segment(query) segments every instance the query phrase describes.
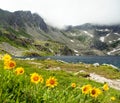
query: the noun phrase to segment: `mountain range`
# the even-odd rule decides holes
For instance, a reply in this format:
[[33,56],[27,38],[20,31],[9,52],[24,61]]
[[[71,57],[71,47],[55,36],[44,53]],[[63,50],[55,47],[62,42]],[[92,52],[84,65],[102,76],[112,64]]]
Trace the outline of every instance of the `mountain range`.
[[42,17],[35,13],[31,13],[30,11],[19,11],[11,12],[0,9],[0,52],[2,53],[6,53],[6,52],[15,56],[39,56],[60,55],[77,55],[75,56],[84,55],[98,55],[102,56],[107,55],[120,55],[120,25],[102,25],[87,23],[82,25],[74,26],[68,26],[67,25],[65,29],[59,29],[51,26],[46,23]]

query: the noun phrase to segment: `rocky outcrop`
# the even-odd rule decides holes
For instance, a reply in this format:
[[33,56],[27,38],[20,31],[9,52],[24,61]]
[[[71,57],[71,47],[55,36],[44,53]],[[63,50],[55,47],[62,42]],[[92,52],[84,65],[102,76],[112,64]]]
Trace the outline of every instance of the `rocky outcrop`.
[[3,41],[0,45],[1,52],[2,51],[3,51],[15,56],[21,56],[24,50],[24,49],[17,48],[13,46],[8,43],[4,42]]
[[62,49],[60,49],[60,54],[63,55],[70,56],[71,55],[75,55],[74,51],[70,49],[66,46]]
[[14,29],[25,28],[25,26],[26,24],[30,26],[30,28],[33,24],[36,28],[37,27],[46,32],[48,31],[47,25],[46,24],[42,18],[37,14],[35,13],[33,14],[29,11],[16,11],[12,13],[12,12],[5,11],[0,9],[0,24],[3,24],[5,26],[4,24],[7,24],[7,26],[12,26]]

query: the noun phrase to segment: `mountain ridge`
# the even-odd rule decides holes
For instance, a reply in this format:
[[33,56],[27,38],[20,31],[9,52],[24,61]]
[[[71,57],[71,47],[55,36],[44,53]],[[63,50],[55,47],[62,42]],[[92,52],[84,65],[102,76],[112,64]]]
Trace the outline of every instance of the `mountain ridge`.
[[[4,44],[3,42],[10,44],[10,41],[12,46],[19,45],[15,47],[18,48],[22,46],[23,51],[26,51],[26,47],[28,48],[27,52],[31,49],[30,51],[34,52],[30,54],[35,55],[33,54],[37,55],[36,50],[37,50],[39,55],[42,49],[43,48],[44,48],[43,54],[46,55],[95,55],[120,55],[120,25],[98,25],[87,23],[82,25],[74,26],[69,26],[62,30],[63,29],[58,29],[51,26],[47,24],[46,23],[42,17],[35,13],[31,13],[30,11],[19,11],[11,12],[0,9],[0,36],[1,34],[0,41],[0,45]],[[58,48],[55,49],[55,46],[53,51],[50,46],[47,47],[45,46],[46,42],[49,46],[49,44],[54,45],[56,45],[57,42]],[[6,52],[10,52],[6,50],[2,47],[1,47],[1,51],[2,49]],[[42,43],[43,47],[41,47]],[[2,39],[4,38],[5,40]]]

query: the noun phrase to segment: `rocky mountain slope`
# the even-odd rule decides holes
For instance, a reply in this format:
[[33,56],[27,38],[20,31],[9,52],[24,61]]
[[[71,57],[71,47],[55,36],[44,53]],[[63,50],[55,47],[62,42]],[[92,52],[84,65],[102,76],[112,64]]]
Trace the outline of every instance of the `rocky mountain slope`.
[[48,26],[41,17],[37,14],[33,14],[29,11],[22,11],[10,12],[2,10],[0,10],[0,51],[3,52],[7,52],[13,55],[18,56],[39,56],[58,55],[74,55],[74,53],[72,49],[70,49],[67,45],[63,45],[65,44],[58,42],[60,41],[64,39],[65,39],[64,36],[59,37],[60,32],[59,31],[59,30],[54,31],[52,27]]
[[[106,55],[119,55],[120,53],[120,25],[98,25],[86,23],[86,24],[78,26],[72,27],[68,27],[66,31],[67,36],[68,36],[72,39],[72,43],[74,39],[78,39],[83,45],[84,43],[86,47],[86,51],[88,49],[91,49],[87,52],[90,53],[89,51],[93,50],[97,51],[96,50],[100,51]],[[82,47],[81,49],[83,50]],[[83,52],[85,53],[84,50]],[[77,45],[79,45],[78,43]],[[91,53],[93,53],[92,51]]]
[[51,26],[46,24],[42,17],[35,13],[32,14],[30,11],[21,11],[11,12],[0,9],[0,51],[3,52],[7,52],[16,56],[36,56],[41,55],[39,56],[54,55],[120,55],[120,25],[110,25],[112,26],[104,25],[98,25],[90,24],[88,23],[83,25],[77,26],[69,26],[65,28],[67,29],[61,30],[60,30]]

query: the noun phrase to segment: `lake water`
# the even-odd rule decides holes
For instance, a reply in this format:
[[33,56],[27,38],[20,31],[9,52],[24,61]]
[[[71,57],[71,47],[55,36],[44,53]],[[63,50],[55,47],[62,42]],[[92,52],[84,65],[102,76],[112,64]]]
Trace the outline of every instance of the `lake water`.
[[71,64],[71,62],[76,63],[81,62],[93,64],[93,63],[97,63],[101,64],[106,63],[107,64],[111,64],[120,68],[120,56],[51,56],[47,57],[36,57],[39,59],[44,59],[49,58],[57,60],[61,60],[66,62],[70,62]]

